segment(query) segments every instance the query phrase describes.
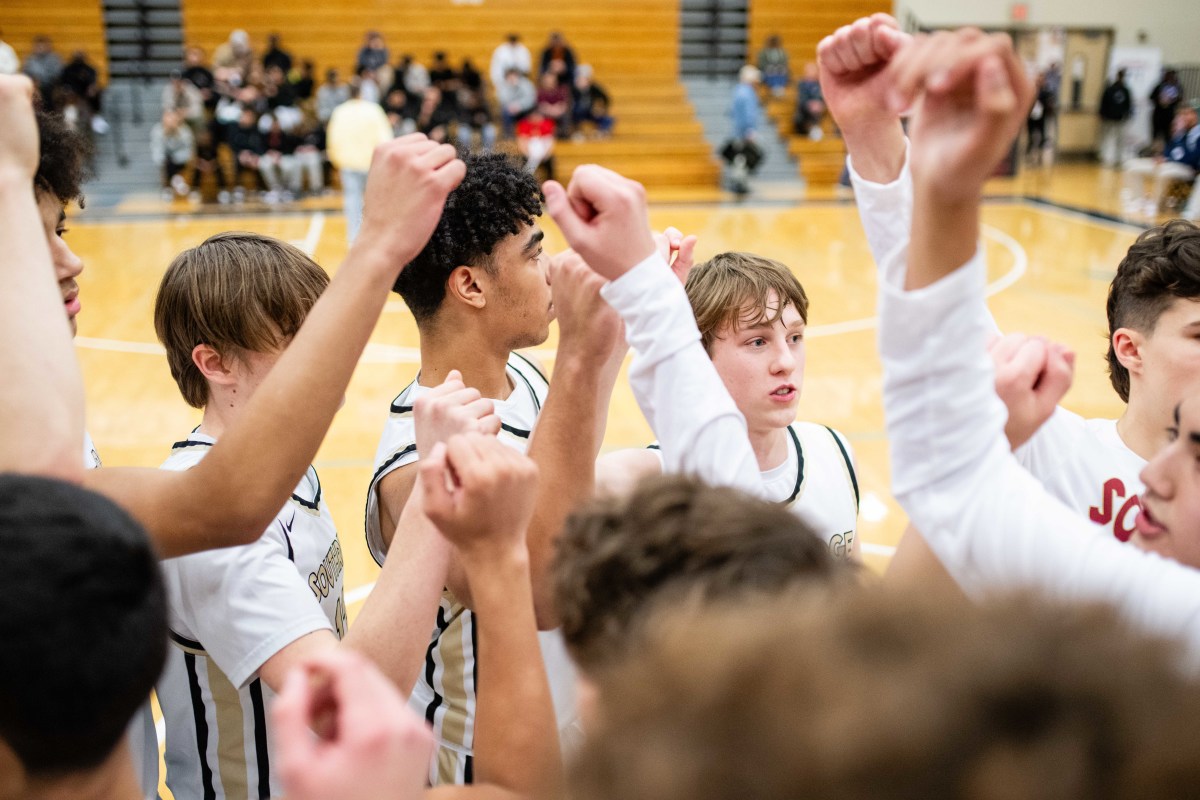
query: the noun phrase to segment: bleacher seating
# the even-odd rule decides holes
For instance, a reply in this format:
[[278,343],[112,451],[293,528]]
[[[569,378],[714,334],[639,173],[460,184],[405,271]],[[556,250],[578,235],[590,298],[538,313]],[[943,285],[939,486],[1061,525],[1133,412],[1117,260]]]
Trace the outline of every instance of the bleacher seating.
[[33,37],[43,34],[50,36],[55,49],[65,62],[69,60],[75,50],[83,50],[99,73],[101,84],[108,84],[108,62],[102,10],[100,0],[90,0],[86,2],[47,3],[42,0],[3,0],[0,4],[0,28],[4,40],[14,48],[22,60],[31,52]]
[[406,52],[428,66],[433,51],[444,50],[455,64],[468,55],[485,75],[492,52],[509,31],[519,32],[536,60],[551,30],[562,31],[580,61],[594,66],[596,79],[612,96],[612,112],[617,120],[614,137],[604,141],[561,142],[557,150],[558,171],[565,177],[579,163],[598,162],[638,179],[650,187],[716,186],[720,172],[678,76],[679,6],[677,0],[608,0],[604,2],[521,0],[468,4],[437,0],[408,0],[402,4],[372,0],[336,0],[314,6],[277,4],[248,7],[236,0],[191,0],[183,5],[184,40],[213,52],[235,26],[246,29],[259,49],[269,33],[279,32],[284,46],[297,58],[312,58],[320,74],[327,66],[349,70],[367,29],[383,33],[394,63]]
[[[802,74],[805,63],[816,60],[816,47],[820,40],[838,27],[863,16],[878,12],[891,12],[891,4],[873,0],[756,0],[751,6],[749,34],[749,52],[754,60],[768,37],[777,33],[788,53],[792,76],[791,84],[783,97],[769,100],[766,105],[768,115],[778,127],[781,137],[788,142],[789,154],[798,159],[800,172],[810,187],[829,186],[836,183],[844,164],[845,150],[841,139],[828,135],[818,142],[794,133],[792,123],[796,102],[796,82]],[[832,134],[832,123],[826,119],[824,130]]]

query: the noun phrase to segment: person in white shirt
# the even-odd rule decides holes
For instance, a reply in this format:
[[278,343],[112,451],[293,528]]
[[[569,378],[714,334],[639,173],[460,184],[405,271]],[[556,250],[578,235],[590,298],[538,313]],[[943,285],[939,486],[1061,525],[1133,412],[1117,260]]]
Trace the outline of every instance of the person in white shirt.
[[341,181],[348,242],[353,245],[362,225],[364,209],[363,205],[368,172],[375,148],[393,137],[392,128],[379,104],[360,97],[361,83],[353,80],[350,85],[350,99],[334,109],[327,125],[327,154],[332,164],[338,168]]
[[507,35],[505,41],[494,49],[490,62],[489,75],[494,89],[502,84],[507,73],[514,68],[524,75],[530,75],[532,64],[530,51],[520,40],[520,35],[514,32]]
[[20,73],[21,62],[13,47],[9,44],[0,39],[0,75],[10,75]]
[[[1141,473],[1145,486],[1132,549],[1096,532],[1093,524],[1052,496],[1015,458],[1003,433],[1005,412],[993,386],[992,363],[983,350],[990,326],[984,307],[985,268],[978,244],[981,188],[1017,133],[1034,91],[1009,40],[970,29],[921,39],[903,48],[888,68],[893,108],[903,108],[919,98],[922,106],[911,127],[914,200],[911,243],[886,257],[880,289],[880,346],[885,368],[884,393],[895,496],[954,578],[971,595],[1027,587],[1068,600],[1112,603],[1129,621],[1150,632],[1179,639],[1191,668],[1200,667],[1200,572],[1188,565],[1200,563],[1200,398],[1191,392],[1177,403],[1165,443]],[[1024,348],[1037,378],[1034,391],[1054,395],[1070,380],[1071,362],[1064,350],[1033,338]]]
[[[1130,539],[1139,507],[1140,473],[1147,460],[1163,443],[1174,404],[1192,387],[1200,388],[1200,358],[1191,357],[1192,326],[1200,323],[1200,228],[1176,221],[1146,233],[1129,250],[1110,286],[1108,306],[1110,341],[1108,364],[1113,387],[1128,405],[1120,420],[1087,419],[1049,404],[1030,404],[1019,365],[1012,361],[1025,337],[1005,337],[992,347],[997,364],[997,389],[1010,411],[1006,431],[1020,461],[1059,498],[1121,541]],[[888,74],[882,70],[910,37],[899,32],[893,18],[878,14],[842,28],[820,43],[821,80],[849,151],[848,164],[868,242],[881,269],[888,255],[908,240],[912,211],[912,180],[900,117],[887,106]],[[940,572],[936,561],[913,530],[906,532],[888,573],[889,578],[931,580]]]
[[[688,272],[685,287],[705,348],[723,382],[746,420],[750,439],[762,475],[762,497],[788,507],[814,531],[837,557],[854,557],[859,489],[850,446],[843,435],[825,426],[795,419],[803,384],[806,343],[804,337],[810,303],[800,283],[786,265],[751,253],[722,253]],[[656,445],[650,449],[620,451],[603,456],[597,463],[598,489],[625,495],[645,476],[662,474],[664,455]]]

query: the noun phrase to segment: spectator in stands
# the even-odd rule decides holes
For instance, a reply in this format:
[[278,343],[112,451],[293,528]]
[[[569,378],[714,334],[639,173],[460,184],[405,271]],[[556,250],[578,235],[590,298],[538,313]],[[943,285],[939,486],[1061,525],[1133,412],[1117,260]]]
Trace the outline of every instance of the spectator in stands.
[[783,97],[790,80],[790,71],[787,51],[782,47],[780,37],[772,34],[766,41],[757,58],[757,66],[763,76],[764,83],[775,97]]
[[518,150],[526,159],[526,170],[536,175],[539,169],[543,169],[545,174],[544,180],[555,180],[555,170],[554,152],[557,126],[554,121],[545,117],[539,108],[535,107],[517,123],[516,131]]
[[403,69],[403,80],[394,79],[394,83],[398,82],[402,83],[404,90],[418,103],[425,90],[431,83],[430,74],[423,64],[417,61],[409,54],[405,54],[400,62]]
[[263,199],[268,203],[289,202],[295,198],[289,187],[299,183],[299,172],[294,154],[298,143],[292,135],[285,130],[279,118],[274,114],[266,114],[260,120],[259,126],[263,134],[264,150],[258,162],[259,171],[267,190]]
[[215,77],[206,64],[204,49],[192,46],[186,49],[182,78],[192,84],[199,92],[205,107],[211,111],[215,109],[220,98],[217,92]]
[[315,64],[311,59],[306,59],[301,62],[300,75],[292,82],[297,99],[301,101],[306,101],[312,99],[316,88],[315,79]]
[[217,198],[219,203],[228,204],[231,199],[229,179],[219,157],[218,144],[221,139],[217,134],[217,124],[214,120],[202,126],[195,134],[195,186],[201,188],[204,176],[212,175],[218,190]]
[[483,82],[482,75],[474,65],[471,57],[464,57],[459,76],[462,87],[470,91],[479,92],[483,90]]
[[86,104],[92,128],[96,133],[106,134],[109,127],[102,114],[103,89],[100,85],[98,70],[90,63],[84,51],[74,51],[71,60],[65,66],[60,77],[60,82],[75,98]]
[[272,67],[279,67],[285,75],[291,71],[293,64],[293,59],[290,53],[281,47],[279,34],[273,33],[268,36],[267,43],[267,49],[262,58],[262,66],[269,72]]
[[267,102],[268,108],[274,118],[278,120],[285,130],[289,131],[299,123],[302,114],[299,108],[299,102],[295,88],[281,68],[273,65],[267,72],[264,88],[264,96]]
[[450,126],[456,121],[456,114],[454,109],[446,100],[440,89],[434,85],[430,85],[425,91],[416,118],[416,129],[427,136],[432,140],[440,143],[448,140]]
[[609,112],[610,98],[603,88],[593,82],[592,75],[592,67],[586,63],[577,67],[574,97],[573,120],[577,136],[581,136],[580,124],[587,123],[594,125],[598,134],[603,137],[610,136],[614,121]]
[[[1177,113],[1172,126],[1172,137],[1167,144],[1163,155],[1155,158],[1136,158],[1127,162],[1124,168],[1124,187],[1122,192],[1125,213],[1141,213],[1152,219],[1156,218],[1161,200],[1169,181],[1192,182],[1200,170],[1200,121],[1196,109],[1185,105]],[[1188,204],[1181,216],[1193,220],[1200,218],[1200,197],[1194,185]],[[1146,178],[1152,178],[1152,190],[1147,194],[1143,191]]]
[[515,69],[520,75],[528,75],[532,67],[531,55],[528,49],[520,40],[520,35],[516,33],[511,33],[506,36],[506,41],[499,45],[493,52],[491,59],[489,73],[493,87],[498,92],[501,85],[506,82],[509,71]]
[[325,82],[317,89],[316,98],[317,119],[322,125],[327,124],[335,108],[350,99],[350,87],[340,81],[338,70],[334,68],[328,68],[325,74]]
[[540,60],[540,75],[551,71],[551,64],[555,62],[563,62],[560,71],[560,81],[567,86],[573,85],[575,76],[576,58],[572,48],[568,45],[563,35],[559,32],[552,32],[545,47],[542,52]]
[[236,172],[235,178],[234,201],[241,202],[244,198],[244,176],[248,174],[254,176],[254,184],[257,188],[259,176],[259,160],[266,150],[265,142],[258,126],[258,114],[251,108],[243,108],[237,125],[229,132],[228,143],[233,153]]
[[1152,107],[1152,128],[1151,145],[1156,146],[1160,144],[1165,145],[1171,137],[1172,124],[1178,107],[1183,98],[1183,91],[1176,70],[1164,70],[1162,78],[1152,91],[1149,97]]
[[54,51],[50,38],[44,35],[34,36],[32,51],[25,61],[22,70],[33,81],[44,101],[48,103],[52,102],[54,90],[64,69],[64,65],[59,55]]
[[14,48],[0,37],[0,75],[15,74],[20,71],[21,63]]
[[734,90],[731,111],[734,129],[733,138],[737,140],[755,139],[762,120],[762,110],[757,91],[761,76],[759,70],[752,65],[745,65],[739,71],[737,84]]
[[507,71],[503,80],[496,88],[496,98],[500,109],[505,136],[512,136],[515,124],[537,106],[537,92],[532,83],[520,69],[513,67]]
[[227,41],[218,46],[214,53],[213,62],[215,68],[234,71],[238,75],[244,77],[249,74],[251,66],[254,60],[249,36],[245,30],[236,29],[231,32]]
[[458,75],[450,64],[444,51],[436,51],[433,55],[433,59],[428,72],[431,83],[438,88],[445,94],[457,90],[458,80]]
[[1105,89],[1100,102],[1099,115],[1101,119],[1100,156],[1102,164],[1107,167],[1119,166],[1125,159],[1124,146],[1124,135],[1125,125],[1132,115],[1132,94],[1125,80],[1127,71],[1122,68],[1117,71],[1115,79]]
[[182,73],[177,70],[171,72],[168,84],[164,87],[161,98],[161,111],[166,112],[177,112],[194,132],[200,128],[205,122],[205,111],[203,98],[199,90],[190,82],[184,79]]
[[363,73],[369,71],[373,73],[378,86],[386,88],[391,86],[393,79],[389,50],[380,32],[372,30],[365,33],[363,45],[357,53],[355,65],[355,74],[361,77]]
[[314,195],[323,194],[325,186],[324,173],[325,158],[325,133],[324,128],[311,113],[306,113],[299,124],[292,132],[295,139],[294,157],[296,165],[294,173],[294,184],[288,188],[296,195],[300,195],[303,189],[302,180],[306,178],[308,191]]
[[497,130],[482,87],[474,90],[469,89],[464,85],[459,91],[457,137],[460,148],[467,151],[473,149],[476,133],[479,137],[481,149],[485,152],[490,152],[494,147],[497,136]]
[[571,103],[568,89],[560,83],[559,77],[554,72],[546,72],[540,76],[540,84],[536,99],[538,111],[541,115],[555,124],[558,138],[562,138],[567,135],[570,122]]
[[341,179],[348,240],[352,244],[357,236],[362,220],[363,197],[368,171],[375,148],[392,138],[392,131],[386,115],[378,103],[367,102],[359,97],[358,86],[351,83],[351,99],[334,109],[326,131],[329,160],[338,168]]
[[373,103],[380,104],[383,98],[383,89],[375,71],[371,70],[363,70],[357,77],[357,81],[359,97],[364,101]]
[[819,141],[823,136],[822,123],[826,114],[826,106],[819,81],[819,69],[813,61],[805,64],[803,75],[797,86],[797,94],[796,109],[793,121],[793,131],[806,136],[815,141]]
[[164,110],[160,121],[151,130],[150,150],[152,161],[162,169],[163,200],[170,200],[172,196],[185,197],[190,193],[189,183],[182,174],[195,157],[196,151],[194,137],[191,129],[185,122],[181,114],[172,110]]

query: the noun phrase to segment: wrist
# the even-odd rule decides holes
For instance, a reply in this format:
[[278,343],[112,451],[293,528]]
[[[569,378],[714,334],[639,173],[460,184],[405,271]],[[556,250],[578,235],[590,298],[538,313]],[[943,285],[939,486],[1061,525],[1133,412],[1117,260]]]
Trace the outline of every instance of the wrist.
[[460,560],[466,572],[474,593],[487,586],[506,587],[517,581],[523,580],[528,582],[530,573],[530,563],[529,552],[522,536],[515,541],[497,542],[479,541],[458,549]]
[[23,194],[33,195],[33,175],[27,170],[17,165],[8,165],[0,167],[0,193],[5,197],[19,196]]

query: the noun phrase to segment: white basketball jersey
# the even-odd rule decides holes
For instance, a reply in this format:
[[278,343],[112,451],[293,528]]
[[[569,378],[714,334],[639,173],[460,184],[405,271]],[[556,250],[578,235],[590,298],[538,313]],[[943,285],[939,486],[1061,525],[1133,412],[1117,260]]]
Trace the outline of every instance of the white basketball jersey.
[[[825,542],[835,557],[844,558],[849,555],[856,536],[859,490],[851,446],[843,435],[831,428],[813,423],[797,421],[788,426],[788,456],[780,466],[761,472],[767,500],[782,504],[803,521]],[[657,443],[650,448],[661,455]]]
[[[429,774],[433,785],[473,783],[473,736],[476,676],[474,615],[448,590],[443,592],[424,665],[410,698],[410,706],[433,727],[439,746]],[[430,388],[420,385],[419,376],[394,399],[376,455],[376,468],[368,492],[365,523],[367,544],[376,561],[382,565],[384,555],[379,526],[378,484],[386,474],[418,460],[413,415],[413,402]],[[495,401],[495,411],[502,424],[499,440],[523,453],[527,451],[532,432],[548,391],[549,381],[533,363],[516,352],[511,354],[507,363],[507,373],[513,390],[508,398]],[[538,633],[560,730],[565,739],[574,738],[577,728],[575,705],[575,673],[558,630]]]
[[[169,649],[166,669],[156,689],[165,719],[167,784],[177,800],[253,800],[282,796],[284,789],[271,767],[273,753],[267,709],[275,695],[257,674],[263,664],[288,644],[314,631],[329,630],[340,639],[346,630],[343,553],[315,471],[311,467],[263,536],[253,544],[198,553],[162,561],[168,603]],[[186,470],[199,462],[215,442],[212,438],[196,432],[175,446],[163,469]]]
[[1128,448],[1118,435],[1114,419],[1085,419],[1060,407],[1029,441],[1014,452],[1018,460],[1057,498],[1121,541],[1127,541],[1134,531],[1134,524],[1140,508],[1139,495],[1144,488],[1139,475],[1147,462]]

